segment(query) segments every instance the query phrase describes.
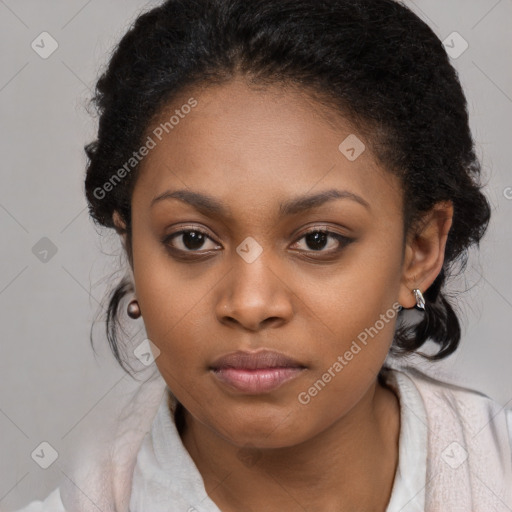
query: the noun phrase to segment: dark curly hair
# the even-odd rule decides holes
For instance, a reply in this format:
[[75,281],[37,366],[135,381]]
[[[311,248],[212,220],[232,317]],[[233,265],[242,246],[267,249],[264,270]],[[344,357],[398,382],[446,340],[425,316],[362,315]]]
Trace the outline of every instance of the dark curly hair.
[[[429,27],[402,3],[388,0],[169,0],[138,17],[114,50],[106,69],[97,82],[93,102],[99,115],[98,138],[84,147],[89,161],[84,185],[90,214],[95,223],[126,235],[125,251],[131,266],[131,196],[137,177],[137,167],[105,194],[99,192],[141,144],[153,119],[181,92],[195,85],[221,84],[241,75],[251,84],[289,84],[304,90],[351,121],[365,137],[375,156],[387,170],[400,178],[404,196],[403,222],[405,235],[415,228],[422,215],[439,202],[451,201],[454,208],[453,222],[447,241],[443,269],[425,293],[426,308],[420,321],[409,325],[399,321],[391,350],[396,356],[416,352],[429,338],[440,346],[437,354],[420,354],[430,360],[439,360],[454,352],[459,345],[461,334],[460,322],[443,288],[458,262],[461,271],[465,269],[470,245],[479,244],[489,224],[491,209],[479,182],[481,167],[476,155],[468,121],[467,103],[457,74],[440,40]],[[127,274],[109,294],[106,326],[108,342],[119,364],[126,370],[118,346],[118,315],[123,298],[134,288]],[[127,227],[122,229],[114,224],[113,213],[116,209]],[[403,320],[407,310],[401,310],[398,319]]]

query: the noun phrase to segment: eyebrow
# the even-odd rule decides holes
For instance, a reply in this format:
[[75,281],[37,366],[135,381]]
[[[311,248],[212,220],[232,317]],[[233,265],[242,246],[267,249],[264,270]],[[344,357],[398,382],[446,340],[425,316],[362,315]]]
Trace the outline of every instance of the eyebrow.
[[[361,197],[356,194],[346,190],[329,189],[316,194],[300,196],[279,204],[279,212],[281,216],[291,216],[320,206],[330,201],[337,199],[348,199],[358,203],[365,207],[366,209],[371,210],[369,203]],[[166,191],[154,198],[151,202],[150,207],[152,207],[159,202],[165,200],[176,199],[189,204],[205,215],[226,217],[230,216],[230,211],[224,204],[213,197],[204,194],[182,189],[173,191]]]

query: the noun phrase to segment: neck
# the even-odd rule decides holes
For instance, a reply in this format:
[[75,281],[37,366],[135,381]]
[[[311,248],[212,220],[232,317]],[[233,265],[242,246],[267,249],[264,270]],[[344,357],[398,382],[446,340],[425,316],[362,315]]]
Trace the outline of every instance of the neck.
[[319,434],[298,445],[270,449],[242,448],[234,445],[194,418],[184,409],[186,426],[182,435],[182,441],[202,475],[206,490],[211,498],[223,512],[245,509],[258,510],[335,510],[339,511],[352,510],[385,511],[390,497],[398,460],[398,444],[400,425],[400,411],[398,399],[392,391],[376,380],[365,395],[351,411],[337,420]]

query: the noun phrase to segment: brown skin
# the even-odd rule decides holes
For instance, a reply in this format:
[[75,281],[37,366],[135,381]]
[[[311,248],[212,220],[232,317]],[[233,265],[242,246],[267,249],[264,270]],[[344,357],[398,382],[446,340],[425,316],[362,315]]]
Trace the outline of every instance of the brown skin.
[[[149,338],[162,352],[155,362],[171,390],[186,409],[186,429],[181,439],[203,477],[208,494],[222,511],[384,511],[390,497],[398,460],[400,412],[397,396],[376,379],[392,342],[396,316],[305,406],[296,398],[322,376],[365,328],[369,328],[398,301],[405,309],[414,307],[413,287],[426,291],[440,272],[453,213],[452,203],[440,204],[426,216],[423,231],[410,235],[403,250],[402,191],[398,179],[379,166],[368,148],[353,162],[337,150],[341,141],[355,131],[343,117],[337,116],[300,92],[282,87],[254,89],[239,78],[221,86],[198,88],[176,100],[152,127],[167,119],[192,96],[199,102],[145,158],[132,197],[133,267],[137,297]],[[207,368],[215,359],[232,351],[268,348],[283,352],[307,367],[299,376],[269,393],[248,396],[221,385]],[[278,204],[299,195],[315,193],[332,188],[351,191],[368,201],[370,210],[350,199],[335,199],[313,209],[287,217],[279,217]],[[150,208],[151,199],[166,191],[180,188],[211,195],[230,209],[229,217],[211,217],[176,199],[160,201]],[[210,257],[195,260],[175,259],[161,239],[184,228],[207,231],[203,244],[190,245],[190,238],[179,235],[167,243],[184,251],[210,253]],[[355,239],[344,247],[332,236],[319,249],[303,232],[316,226]],[[264,250],[254,262],[248,264],[235,250],[250,235]],[[123,224],[116,211],[115,222]]]

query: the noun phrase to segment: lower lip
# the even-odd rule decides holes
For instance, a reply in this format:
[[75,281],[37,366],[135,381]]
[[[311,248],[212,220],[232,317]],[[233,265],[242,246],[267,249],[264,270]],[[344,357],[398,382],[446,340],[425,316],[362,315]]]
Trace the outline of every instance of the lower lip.
[[217,379],[226,384],[239,391],[256,394],[273,391],[286,382],[296,377],[302,372],[304,368],[268,368],[251,370],[245,369],[226,368],[219,370],[211,370]]

